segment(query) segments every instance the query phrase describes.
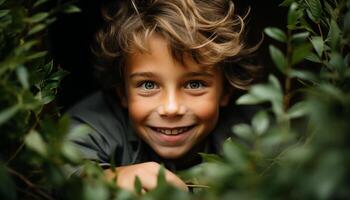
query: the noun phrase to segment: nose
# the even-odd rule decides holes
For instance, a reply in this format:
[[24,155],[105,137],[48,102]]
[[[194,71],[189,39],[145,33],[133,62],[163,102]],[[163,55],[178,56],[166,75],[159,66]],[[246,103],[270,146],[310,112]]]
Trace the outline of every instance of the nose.
[[168,92],[163,98],[162,103],[158,108],[158,112],[161,116],[166,117],[174,117],[184,115],[186,112],[186,106],[181,103],[180,98],[176,93],[177,92]]

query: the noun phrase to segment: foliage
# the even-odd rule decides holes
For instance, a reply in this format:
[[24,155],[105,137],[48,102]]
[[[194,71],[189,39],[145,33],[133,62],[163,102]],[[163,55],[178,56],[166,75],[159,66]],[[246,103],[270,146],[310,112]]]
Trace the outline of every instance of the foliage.
[[[2,137],[0,141],[0,199],[7,199],[165,199],[344,199],[349,199],[350,156],[349,156],[350,80],[350,0],[285,0],[281,5],[289,8],[285,30],[274,27],[265,28],[265,34],[280,43],[269,47],[271,58],[279,72],[278,76],[270,74],[266,83],[252,86],[248,93],[237,99],[237,104],[250,104],[269,103],[269,108],[258,112],[253,118],[250,124],[238,124],[232,128],[234,135],[224,144],[222,156],[201,154],[206,162],[180,174],[182,178],[192,183],[193,193],[182,192],[166,184],[162,170],[159,176],[158,187],[142,196],[140,180],[135,182],[135,194],[118,189],[113,182],[106,182],[103,178],[102,170],[95,163],[82,160],[69,143],[64,142],[68,131],[70,135],[79,135],[86,132],[87,127],[80,127],[69,131],[69,119],[60,116],[54,101],[61,79],[68,74],[50,61],[45,46],[46,27],[53,23],[58,12],[79,13],[79,8],[70,4],[59,4],[47,11],[49,0],[23,1],[0,0],[0,127]],[[84,177],[65,179],[62,168],[65,164],[83,165]]]

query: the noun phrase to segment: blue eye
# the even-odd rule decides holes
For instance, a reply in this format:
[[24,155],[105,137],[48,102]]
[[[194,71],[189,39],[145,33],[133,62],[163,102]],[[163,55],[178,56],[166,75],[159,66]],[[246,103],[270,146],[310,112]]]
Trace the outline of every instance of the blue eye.
[[188,89],[199,89],[205,86],[204,85],[201,81],[190,81],[186,84],[185,88]]
[[156,89],[157,87],[157,86],[154,82],[150,81],[145,81],[141,83],[140,86],[142,89],[149,90]]

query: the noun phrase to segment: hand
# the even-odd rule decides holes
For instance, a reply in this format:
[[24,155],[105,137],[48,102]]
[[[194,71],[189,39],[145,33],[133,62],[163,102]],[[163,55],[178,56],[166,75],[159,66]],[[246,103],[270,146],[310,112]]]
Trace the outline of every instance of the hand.
[[[157,179],[160,166],[157,162],[146,162],[144,163],[136,164],[127,166],[117,167],[114,173],[112,169],[103,170],[106,177],[108,181],[114,179],[117,175],[117,185],[118,187],[134,192],[134,185],[136,176],[138,176],[142,184],[143,193],[153,189],[157,186]],[[165,169],[165,178],[168,183],[176,187],[185,191],[189,191],[186,185],[182,180],[169,170]]]

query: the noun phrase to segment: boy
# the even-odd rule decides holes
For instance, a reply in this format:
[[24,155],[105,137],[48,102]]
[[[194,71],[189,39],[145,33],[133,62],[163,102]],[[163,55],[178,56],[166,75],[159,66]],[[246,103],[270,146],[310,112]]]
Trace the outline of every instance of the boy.
[[[252,110],[248,108],[228,106],[234,88],[245,89],[251,82],[255,69],[234,64],[236,60],[255,49],[246,49],[242,39],[244,21],[233,13],[233,3],[229,0],[141,0],[139,1],[119,1],[103,13],[108,26],[97,34],[97,46],[94,51],[100,61],[97,70],[98,76],[103,84],[104,91],[96,93],[77,105],[69,111],[74,126],[83,123],[92,127],[93,131],[85,137],[73,141],[85,158],[98,162],[105,170],[106,179],[111,179],[118,175],[117,186],[133,191],[134,181],[137,175],[140,179],[145,192],[155,187],[160,163],[164,164],[166,168],[165,174],[167,182],[187,191],[186,184],[174,174],[175,171],[185,169],[201,162],[198,152],[217,153],[223,141],[232,134],[230,129],[233,124],[249,120]],[[110,169],[112,162],[117,166],[115,170]],[[73,169],[72,173],[79,174],[79,169]]]

